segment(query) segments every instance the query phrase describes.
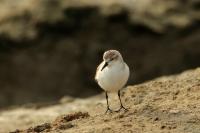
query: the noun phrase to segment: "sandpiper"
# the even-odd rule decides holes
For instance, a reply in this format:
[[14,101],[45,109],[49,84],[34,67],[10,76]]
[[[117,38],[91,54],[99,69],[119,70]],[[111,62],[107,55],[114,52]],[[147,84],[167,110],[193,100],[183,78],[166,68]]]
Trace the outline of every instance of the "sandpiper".
[[107,102],[107,107],[106,114],[108,111],[112,112],[112,111],[109,105],[108,98],[108,93],[113,93],[117,91],[121,106],[120,109],[116,111],[120,111],[121,109],[128,110],[123,106],[120,95],[120,91],[124,86],[126,84],[129,77],[129,68],[127,64],[124,61],[119,51],[115,50],[107,50],[103,55],[103,59],[102,63],[98,66],[96,72],[95,79],[100,87],[105,91],[106,98]]

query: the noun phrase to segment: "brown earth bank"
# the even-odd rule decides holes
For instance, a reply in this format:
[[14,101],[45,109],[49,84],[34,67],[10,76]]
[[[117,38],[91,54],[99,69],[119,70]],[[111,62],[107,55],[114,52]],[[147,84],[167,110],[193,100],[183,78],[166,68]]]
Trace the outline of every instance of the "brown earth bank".
[[[134,86],[129,86],[122,91],[123,104],[130,110],[126,112],[123,111],[104,114],[106,107],[106,101],[103,94],[84,99],[75,99],[68,97],[61,99],[60,102],[54,105],[30,107],[20,107],[3,111],[0,112],[0,132],[4,133],[6,132],[13,131],[13,133],[18,133],[39,132],[43,133],[47,132],[54,133],[58,132],[61,133],[76,133],[80,132],[89,133],[98,133],[111,132],[144,133],[199,133],[200,129],[200,76],[200,68],[187,71],[177,75],[165,76]],[[118,110],[119,104],[114,94],[110,96],[110,103],[113,110]]]
[[[73,0],[14,0],[0,0],[0,52],[0,107],[9,106],[15,104],[20,104],[55,101],[66,95],[77,97],[86,97],[94,95],[100,92],[93,79],[97,65],[102,59],[103,50],[112,49],[118,49],[123,55],[125,60],[130,67],[131,71],[130,83],[140,83],[158,76],[178,73],[184,70],[194,68],[200,65],[200,61],[196,61],[200,58],[200,27],[199,23],[200,17],[200,2],[197,0],[103,0],[81,0],[77,1]],[[83,88],[88,91],[82,91]]]

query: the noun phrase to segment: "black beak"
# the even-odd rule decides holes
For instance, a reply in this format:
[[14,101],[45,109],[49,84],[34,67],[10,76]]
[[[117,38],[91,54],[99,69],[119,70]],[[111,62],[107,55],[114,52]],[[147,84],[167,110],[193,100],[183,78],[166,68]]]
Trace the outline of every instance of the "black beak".
[[108,67],[108,63],[106,61],[104,65],[101,70],[102,71],[107,65]]

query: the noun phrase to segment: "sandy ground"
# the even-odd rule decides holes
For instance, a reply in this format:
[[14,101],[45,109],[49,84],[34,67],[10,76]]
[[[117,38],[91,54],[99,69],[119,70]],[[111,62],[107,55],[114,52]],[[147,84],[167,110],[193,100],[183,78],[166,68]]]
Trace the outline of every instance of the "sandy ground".
[[[0,112],[0,132],[5,133],[3,132],[15,131],[15,133],[40,132],[49,132],[53,133],[57,132],[62,133],[76,133],[80,132],[89,133],[102,133],[100,132],[109,133],[121,132],[132,133],[200,133],[200,68],[184,72],[180,74],[166,77],[161,77],[145,83],[133,86],[129,86],[122,91],[123,104],[130,109],[126,112],[123,111],[104,114],[106,106],[105,99],[103,94],[85,99],[75,99],[66,97],[61,100],[60,103],[53,105],[49,105],[45,107],[42,106],[33,108],[27,107],[21,107],[5,110]],[[119,105],[113,94],[110,101],[113,109],[117,109]]]

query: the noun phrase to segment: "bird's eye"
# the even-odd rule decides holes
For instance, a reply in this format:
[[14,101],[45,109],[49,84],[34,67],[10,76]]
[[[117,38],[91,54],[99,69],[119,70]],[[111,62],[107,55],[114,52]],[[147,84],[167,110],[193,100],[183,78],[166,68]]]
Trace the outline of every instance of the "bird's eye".
[[110,61],[111,61],[115,58],[111,58]]

